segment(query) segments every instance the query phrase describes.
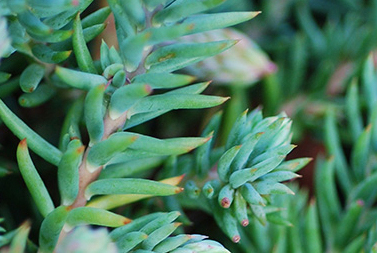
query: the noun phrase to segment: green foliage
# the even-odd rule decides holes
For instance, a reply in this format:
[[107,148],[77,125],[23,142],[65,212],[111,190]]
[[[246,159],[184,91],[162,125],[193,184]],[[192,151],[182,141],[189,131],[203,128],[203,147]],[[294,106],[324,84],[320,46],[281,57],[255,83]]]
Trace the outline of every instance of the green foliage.
[[[130,131],[123,133],[122,128],[139,125],[172,110],[208,108],[222,104],[229,98],[199,94],[208,86],[208,82],[192,84],[194,77],[169,73],[222,52],[235,44],[234,40],[217,41],[205,43],[177,43],[166,46],[167,41],[189,34],[225,27],[249,20],[257,14],[252,12],[236,14],[190,16],[214,7],[224,1],[193,1],[187,6],[182,2],[172,3],[144,2],[137,0],[126,4],[120,1],[109,1],[109,7],[102,8],[85,17],[81,15],[92,1],[61,1],[57,2],[29,1],[7,2],[3,5],[9,28],[3,17],[1,27],[5,34],[10,30],[11,49],[6,48],[9,41],[5,35],[2,44],[2,56],[11,51],[14,55],[21,54],[28,58],[28,65],[10,80],[24,92],[19,98],[19,104],[24,107],[39,106],[59,94],[78,93],[82,97],[73,104],[65,119],[61,132],[59,149],[48,142],[15,114],[5,103],[1,101],[1,120],[21,141],[17,153],[17,160],[21,174],[39,211],[44,218],[41,225],[39,237],[39,252],[66,251],[75,240],[84,245],[87,237],[95,237],[97,232],[84,229],[79,239],[74,236],[75,232],[66,236],[71,229],[82,224],[90,224],[108,227],[118,227],[122,229],[121,240],[112,238],[120,250],[138,252],[151,251],[156,248],[156,252],[177,252],[191,250],[198,252],[228,252],[223,246],[202,236],[181,235],[169,237],[181,223],[172,223],[178,216],[177,211],[138,227],[134,227],[138,222],[105,209],[134,202],[144,198],[177,194],[183,190],[178,184],[182,179],[181,175],[158,181],[140,178],[122,178],[133,174],[116,167],[125,166],[131,162],[134,173],[154,168],[169,156],[186,153],[211,140],[211,135],[204,137],[184,137],[161,139]],[[61,205],[56,206],[29,154],[28,147],[38,155],[57,167],[58,185]],[[114,13],[119,43],[119,51],[102,41],[99,61],[94,61],[87,43],[104,30],[103,23],[110,13]],[[10,251],[24,251],[30,226],[25,224],[11,239]],[[96,251],[108,247],[115,249],[115,245],[105,240]],[[2,82],[6,82],[12,75],[2,72]],[[93,195],[105,195],[94,199],[86,205]],[[125,224],[132,223],[133,230]],[[9,96],[7,91],[2,97]]]
[[178,212],[171,212],[169,213],[156,213],[143,216],[124,226],[116,229],[110,233],[110,237],[117,245],[122,252],[193,252],[214,252],[225,253],[230,251],[224,249],[222,245],[214,241],[206,240],[207,236],[197,235],[190,235],[184,234],[168,237],[181,224],[174,221],[178,218],[179,214]]
[[[377,100],[375,60],[376,4],[372,1],[323,1],[293,0],[281,1],[223,0],[107,0],[107,6],[99,8],[93,0],[73,1],[16,0],[0,2],[0,112],[1,141],[0,174],[2,195],[0,205],[0,248],[7,252],[97,252],[171,253],[192,252],[375,252],[377,237],[376,184]],[[313,158],[290,158],[302,136],[313,133],[322,144],[326,156],[315,154],[314,192],[311,196],[291,181],[301,177],[297,172],[308,164]],[[182,225],[192,225],[190,232],[207,233],[225,246],[202,235],[186,233]],[[245,8],[263,11],[262,17],[244,25],[240,24],[256,17],[261,11],[245,12]],[[106,28],[108,18],[114,18],[114,32]],[[261,102],[265,105],[250,111],[244,109]],[[204,119],[199,122],[200,109],[207,109]],[[17,150],[12,136],[8,130],[20,140]],[[227,102],[224,112],[214,108]],[[251,33],[262,48],[246,35]],[[202,134],[198,138],[197,133],[203,124]]]
[[17,160],[21,174],[40,212],[43,216],[47,216],[55,208],[51,198],[42,180],[33,164],[28,151],[27,142],[24,138],[20,143],[17,150]]
[[[327,113],[324,128],[327,149],[330,154],[328,158],[319,157],[316,163],[315,176],[315,198],[310,199],[305,191],[293,186],[297,195],[293,197],[288,195],[274,196],[269,201],[281,209],[281,214],[284,220],[280,219],[274,220],[279,222],[287,221],[287,227],[277,226],[272,221],[264,227],[256,223],[252,223],[244,235],[250,240],[239,248],[246,251],[252,249],[258,252],[270,252],[274,250],[281,252],[291,252],[295,251],[302,252],[374,252],[376,245],[376,211],[375,207],[376,197],[375,180],[376,176],[375,163],[376,150],[373,145],[374,141],[371,134],[376,118],[369,116],[365,128],[363,121],[354,115],[362,115],[360,103],[354,103],[364,99],[357,87],[357,83],[353,80],[349,87],[347,97],[340,108],[344,113],[347,126],[344,130],[339,128],[332,110]],[[366,115],[373,115],[374,107],[369,108],[365,104],[366,110]],[[350,137],[352,146],[346,149],[344,148]],[[341,136],[342,131],[348,132],[347,138]],[[361,75],[365,75],[368,69],[364,69]],[[368,84],[364,84],[363,90],[368,88]],[[359,131],[354,125],[362,126]],[[369,57],[365,63],[371,62]],[[349,156],[344,152],[350,152]],[[270,217],[274,219],[278,217]]]
[[[210,168],[217,167],[218,177],[204,184],[201,190],[193,181],[187,181],[185,188],[186,196],[194,200],[201,199],[197,204],[191,203],[197,208],[203,207],[203,202],[207,202],[208,209],[213,215],[219,225],[230,238],[236,243],[241,239],[238,224],[244,227],[249,225],[249,220],[254,216],[263,226],[268,222],[284,223],[283,218],[274,213],[278,210],[270,202],[271,195],[279,194],[294,194],[288,187],[281,183],[299,177],[295,172],[307,164],[312,159],[302,158],[290,161],[284,161],[285,156],[295,147],[290,144],[291,138],[290,128],[291,124],[290,120],[284,115],[262,119],[261,110],[257,109],[248,114],[246,110],[235,122],[228,138],[225,148],[221,149],[223,154],[216,160],[211,159],[211,143],[204,144],[190,157],[186,156],[183,162],[192,164],[192,167],[184,167],[190,170],[177,169],[178,173],[187,173],[192,176],[196,175],[207,177]],[[205,129],[203,135],[217,130],[221,120],[215,116]],[[170,168],[166,168],[164,173],[171,173]],[[176,168],[181,167],[178,159]],[[204,149],[209,149],[206,153],[200,152]],[[187,199],[181,199],[184,206]]]

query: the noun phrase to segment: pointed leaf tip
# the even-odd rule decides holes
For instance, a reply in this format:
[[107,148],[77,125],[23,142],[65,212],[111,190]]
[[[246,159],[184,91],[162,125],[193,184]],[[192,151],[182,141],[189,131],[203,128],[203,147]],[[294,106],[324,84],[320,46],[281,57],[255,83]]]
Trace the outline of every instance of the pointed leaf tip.
[[235,45],[240,41],[242,40],[240,39],[232,39],[234,40],[230,40],[222,43],[218,46],[219,49],[224,51],[228,49],[229,49]]
[[180,187],[176,187],[178,188],[175,190],[176,195],[177,194],[181,192],[184,191],[184,188]]
[[184,174],[182,175],[170,178],[165,179],[160,181],[162,183],[173,185],[177,185],[182,181],[186,174]]
[[187,174],[183,174],[179,176],[177,176],[178,180],[177,179],[178,183],[176,184],[179,184],[183,179],[186,175]]
[[221,200],[221,206],[224,208],[229,208],[231,204],[231,202],[229,198],[225,197]]
[[249,108],[247,108],[247,109],[243,111],[241,117],[244,116],[246,116],[249,110]]
[[27,139],[25,138],[21,140],[19,144],[20,148],[25,148],[23,149],[27,148]]
[[251,12],[252,19],[253,18],[257,16],[263,12],[261,11],[254,11],[256,12]]
[[126,217],[124,217],[123,224],[126,225],[132,222],[132,220]]
[[146,94],[150,94],[153,90],[151,86],[148,84],[147,84],[144,86]]
[[245,227],[249,225],[249,220],[248,219],[244,219],[241,223],[242,226]]
[[232,241],[235,243],[238,243],[240,240],[241,239],[239,235],[236,235],[232,237]]
[[356,201],[357,205],[361,207],[365,205],[365,202],[361,199],[359,199]]
[[214,131],[212,131],[209,135],[209,136],[205,138],[204,143],[205,143],[212,139],[213,137]]
[[85,148],[85,146],[80,146],[80,147],[76,149],[76,151],[78,154],[82,154],[84,152]]

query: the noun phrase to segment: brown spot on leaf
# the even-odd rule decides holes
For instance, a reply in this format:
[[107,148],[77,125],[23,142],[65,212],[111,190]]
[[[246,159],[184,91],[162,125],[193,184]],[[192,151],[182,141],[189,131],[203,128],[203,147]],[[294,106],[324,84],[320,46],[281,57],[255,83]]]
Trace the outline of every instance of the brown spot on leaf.
[[175,57],[177,55],[174,53],[170,53],[165,56],[159,58],[158,61],[158,62],[162,62]]
[[188,30],[193,30],[195,28],[195,24],[191,24],[188,26]]

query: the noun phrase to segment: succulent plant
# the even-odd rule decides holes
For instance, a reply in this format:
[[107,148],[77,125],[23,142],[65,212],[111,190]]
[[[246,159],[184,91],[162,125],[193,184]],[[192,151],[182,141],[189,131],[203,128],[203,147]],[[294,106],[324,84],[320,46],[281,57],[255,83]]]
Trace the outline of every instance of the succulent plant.
[[[0,252],[96,252],[171,253],[216,252],[376,252],[377,238],[376,185],[377,102],[375,56],[376,4],[372,1],[328,1],[288,0],[284,1],[220,0],[109,0],[100,2],[91,0],[19,0],[0,2],[0,218]],[[325,155],[315,153],[314,191],[309,194],[292,181],[300,176],[296,173],[313,159],[296,153],[295,144],[314,133]],[[217,107],[226,102],[224,113]],[[312,147],[304,144],[304,150]]]
[[[286,225],[290,223],[278,214],[280,209],[271,204],[270,199],[272,195],[295,194],[283,182],[300,177],[296,172],[310,162],[311,158],[302,158],[284,161],[285,157],[296,146],[291,144],[290,120],[284,113],[278,116],[263,118],[261,111],[258,108],[249,113],[245,111],[235,122],[224,147],[215,147],[222,152],[213,157],[216,152],[211,149],[216,140],[212,139],[197,149],[193,155],[182,157],[182,161],[176,160],[177,168],[178,173],[186,173],[190,179],[185,183],[185,192],[187,197],[195,201],[191,204],[200,208],[206,203],[205,210],[213,214],[218,224],[229,237],[235,242],[239,242],[241,238],[239,228],[248,226],[253,217],[265,226],[268,221]],[[202,136],[210,134],[216,135],[221,119],[221,114],[216,114],[204,130]],[[182,203],[184,206],[187,200],[181,198]],[[166,172],[171,172],[171,168],[166,168]],[[179,166],[182,164],[190,164],[187,166]]]
[[[17,100],[22,107],[33,107],[43,104],[58,94],[75,94],[76,100],[67,114],[61,128],[59,147],[48,142],[21,119],[1,99],[0,104],[0,117],[5,125],[21,140],[17,149],[17,160],[20,173],[43,219],[39,234],[39,252],[46,252],[71,250],[77,243],[88,250],[87,240],[95,240],[99,245],[89,245],[100,251],[104,247],[113,247],[105,241],[95,239],[101,231],[72,230],[77,226],[89,224],[107,227],[120,227],[120,230],[113,230],[110,235],[123,231],[121,242],[113,239],[122,252],[152,250],[156,247],[167,247],[167,241],[177,241],[172,237],[164,241],[177,227],[180,223],[171,223],[177,216],[176,212],[161,216],[157,221],[146,224],[135,230],[127,231],[130,223],[132,228],[141,222],[107,210],[116,205],[122,205],[153,196],[167,196],[179,193],[184,189],[178,185],[182,177],[176,175],[158,182],[150,179],[128,177],[134,174],[118,168],[136,160],[149,159],[150,163],[140,163],[133,166],[134,172],[151,169],[168,156],[184,154],[209,141],[211,137],[184,137],[161,139],[128,130],[172,110],[208,108],[222,104],[229,98],[199,94],[208,86],[208,82],[192,84],[194,78],[186,75],[171,73],[221,52],[235,44],[236,40],[224,40],[201,43],[186,43],[164,44],[181,36],[222,28],[246,21],[256,16],[257,12],[243,12],[208,14],[197,14],[221,4],[223,0],[193,1],[187,3],[180,1],[133,1],[126,3],[114,0],[108,1],[109,7],[102,8],[83,18],[82,13],[93,1],[29,1],[5,2],[4,11],[9,25],[8,29],[13,54],[21,54],[29,58],[29,63],[20,73],[1,86],[12,87],[6,95],[19,88],[24,92]],[[114,14],[119,48],[110,47],[103,41],[100,50],[100,58],[97,62],[92,59],[87,43],[101,33],[105,27],[103,23],[110,13]],[[60,199],[60,205],[53,198],[30,154],[29,149],[49,163],[57,167],[57,180]],[[191,239],[184,244],[176,244],[175,252],[185,250],[227,252],[222,246],[211,241],[201,241],[205,237],[186,237]],[[26,248],[27,229],[20,228],[13,238],[11,245],[18,243],[21,250]],[[108,205],[98,207],[101,199]],[[85,125],[84,132],[80,125],[82,121]],[[95,195],[106,195],[96,199]],[[158,246],[163,240],[165,246]]]

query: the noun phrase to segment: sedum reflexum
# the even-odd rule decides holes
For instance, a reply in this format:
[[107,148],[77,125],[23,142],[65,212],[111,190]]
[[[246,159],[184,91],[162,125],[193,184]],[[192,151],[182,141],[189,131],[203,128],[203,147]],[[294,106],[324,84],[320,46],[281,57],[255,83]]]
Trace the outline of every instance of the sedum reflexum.
[[[358,82],[355,78],[349,84],[345,98],[339,106],[340,114],[336,114],[334,110],[328,110],[324,118],[323,132],[328,157],[320,156],[317,160],[315,166],[314,191],[311,196],[304,190],[294,185],[289,186],[297,192],[296,196],[272,196],[271,203],[283,210],[281,214],[292,226],[283,227],[270,223],[265,226],[253,221],[246,229],[245,235],[251,244],[246,246],[241,244],[239,248],[246,252],[250,250],[254,252],[271,252],[275,250],[279,252],[376,252],[377,246],[377,212],[375,203],[377,198],[376,185],[377,181],[376,162],[376,121],[377,117],[376,102],[377,94],[374,90],[376,72],[373,68],[373,60],[371,55],[364,61],[362,71],[356,77],[361,77]],[[344,127],[340,128],[335,117],[344,117]],[[364,113],[368,116],[364,123],[362,116]]]
[[[136,132],[133,128],[173,110],[210,108],[222,104],[230,98],[200,94],[208,87],[209,82],[193,83],[195,78],[176,71],[220,53],[236,44],[238,40],[230,39],[200,43],[177,41],[179,37],[227,27],[253,19],[259,12],[238,12],[202,14],[208,10],[221,4],[225,0],[179,1],[153,0],[109,1],[107,6],[84,17],[81,13],[91,4],[90,0],[77,1],[63,0],[55,1],[22,0],[2,2],[11,45],[1,51],[10,54],[23,54],[30,63],[16,76],[4,74],[2,98],[20,88],[19,105],[26,107],[33,107],[44,103],[58,94],[74,94],[76,99],[72,104],[61,127],[58,147],[48,142],[15,114],[7,104],[0,100],[0,119],[21,141],[17,150],[17,160],[20,172],[43,219],[40,228],[38,246],[27,240],[30,224],[26,223],[13,233],[8,233],[2,245],[12,240],[10,249],[14,251],[38,247],[38,252],[68,252],[76,240],[88,251],[153,252],[229,252],[220,244],[200,235],[172,235],[181,224],[175,221],[180,214],[177,210],[153,213],[133,219],[108,210],[146,198],[179,194],[185,189],[180,184],[182,176],[172,170],[159,181],[143,178],[138,175],[193,150],[196,161],[194,167],[200,177],[206,177],[214,165],[213,158],[218,157],[217,170],[219,177],[205,183],[206,200],[202,204],[208,204],[221,228],[237,243],[240,239],[236,224],[248,225],[250,215],[257,217],[262,224],[269,220],[280,220],[274,213],[279,210],[269,206],[269,194],[293,193],[281,182],[297,177],[294,172],[302,167],[309,160],[283,162],[284,158],[295,147],[290,144],[290,120],[284,115],[263,119],[259,111],[241,115],[230,133],[225,147],[212,151],[214,128],[218,128],[219,119],[216,115],[202,137],[180,137],[161,139]],[[99,60],[93,60],[87,44],[105,29],[104,21],[110,14],[114,16],[119,49],[101,42]],[[57,168],[60,203],[54,200],[29,153],[29,149]],[[102,230],[95,232],[81,226],[86,224],[114,228],[109,234]],[[186,182],[186,194],[195,195],[195,183]],[[87,244],[87,240],[96,240],[100,233],[104,234],[98,245]]]
[[[258,108],[249,113],[246,111],[240,115],[232,127],[225,145],[221,147],[213,148],[213,139],[197,148],[193,154],[174,161],[177,173],[187,173],[189,178],[185,185],[185,198],[178,196],[176,201],[181,201],[183,206],[199,208],[212,214],[218,224],[233,242],[242,242],[241,232],[243,227],[247,227],[251,221],[264,225],[268,222],[289,226],[292,224],[281,214],[281,208],[274,205],[270,198],[288,194],[294,195],[293,191],[284,184],[284,182],[300,177],[296,172],[310,162],[312,158],[301,158],[285,161],[286,156],[296,146],[291,144],[291,121],[284,113],[274,117],[263,118],[261,111]],[[204,130],[202,135],[217,134],[222,114],[218,113],[212,119]],[[169,175],[172,171],[170,162],[163,172]]]

